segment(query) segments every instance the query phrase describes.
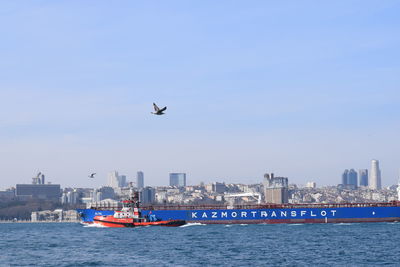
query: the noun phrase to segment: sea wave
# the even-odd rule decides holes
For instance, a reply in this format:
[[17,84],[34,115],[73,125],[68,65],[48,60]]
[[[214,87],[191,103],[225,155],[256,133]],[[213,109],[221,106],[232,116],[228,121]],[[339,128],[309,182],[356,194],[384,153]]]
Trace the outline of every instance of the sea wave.
[[184,227],[199,226],[204,226],[207,224],[197,223],[189,223],[185,224],[179,227]]
[[87,224],[82,227],[91,228],[106,228],[108,227],[103,225],[92,223],[94,224]]

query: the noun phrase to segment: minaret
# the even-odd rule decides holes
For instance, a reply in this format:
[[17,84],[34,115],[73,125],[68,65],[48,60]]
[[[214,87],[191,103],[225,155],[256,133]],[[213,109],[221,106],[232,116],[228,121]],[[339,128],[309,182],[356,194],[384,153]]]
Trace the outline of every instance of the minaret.
[[372,160],[371,165],[371,170],[369,178],[369,188],[372,189],[381,189],[381,172],[379,168],[379,161],[377,160]]

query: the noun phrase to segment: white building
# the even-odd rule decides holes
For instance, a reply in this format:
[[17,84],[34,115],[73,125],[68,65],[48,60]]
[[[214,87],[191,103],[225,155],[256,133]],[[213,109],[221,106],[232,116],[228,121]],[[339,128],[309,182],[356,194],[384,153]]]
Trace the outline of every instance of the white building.
[[316,187],[316,182],[307,182],[306,187],[307,188],[311,188],[315,189]]
[[119,175],[117,171],[113,171],[109,173],[108,174],[107,179],[107,183],[109,187],[116,188],[121,187],[125,187],[127,184],[126,180],[126,176],[124,175]]
[[107,183],[109,187],[115,188],[119,187],[119,176],[117,171],[113,171],[109,173],[107,179]]
[[371,163],[371,169],[369,178],[369,182],[368,182],[370,190],[371,189],[381,189],[381,171],[379,167],[379,161],[377,160],[372,160]]

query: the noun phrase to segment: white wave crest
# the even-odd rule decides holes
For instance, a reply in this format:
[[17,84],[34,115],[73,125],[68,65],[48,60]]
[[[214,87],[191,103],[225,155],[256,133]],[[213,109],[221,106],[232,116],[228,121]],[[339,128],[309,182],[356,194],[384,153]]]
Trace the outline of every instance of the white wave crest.
[[183,227],[198,226],[204,226],[207,224],[197,223],[189,223],[185,224],[179,227]]
[[94,223],[90,224],[87,224],[82,227],[98,228],[107,228],[107,226],[102,225]]

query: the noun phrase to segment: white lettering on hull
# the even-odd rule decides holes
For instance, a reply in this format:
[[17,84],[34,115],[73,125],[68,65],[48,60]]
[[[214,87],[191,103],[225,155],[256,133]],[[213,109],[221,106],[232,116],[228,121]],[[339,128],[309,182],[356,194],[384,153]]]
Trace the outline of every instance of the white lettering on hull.
[[261,219],[274,218],[278,219],[289,218],[287,217],[296,218],[301,217],[299,218],[331,217],[335,217],[337,214],[337,210],[313,210],[311,209],[307,210],[303,210],[298,209],[294,210],[258,210],[242,211],[238,210],[229,212],[230,211],[199,211],[191,212],[190,215],[192,219],[225,219],[233,218],[242,219],[248,218]]

